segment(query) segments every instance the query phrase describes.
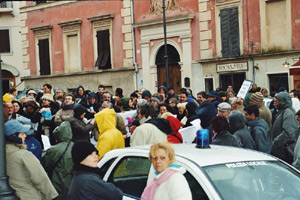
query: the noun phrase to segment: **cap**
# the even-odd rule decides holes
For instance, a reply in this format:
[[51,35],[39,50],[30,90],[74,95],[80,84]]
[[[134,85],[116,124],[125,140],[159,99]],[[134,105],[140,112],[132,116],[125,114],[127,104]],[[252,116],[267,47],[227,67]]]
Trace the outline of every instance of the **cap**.
[[48,100],[52,102],[54,102],[53,96],[51,94],[47,93],[42,96],[43,101],[44,99]]
[[231,105],[230,104],[226,102],[221,102],[223,103],[218,104],[218,108],[216,109],[223,111],[230,111],[231,109]]
[[10,136],[16,133],[20,133],[21,132],[25,133],[29,131],[30,129],[30,127],[28,126],[23,126],[19,121],[15,120],[11,120],[7,121],[4,125],[5,133],[6,136]]
[[257,93],[252,94],[250,98],[250,102],[252,102],[254,104],[258,104],[262,102],[264,97],[263,98],[263,94],[259,92],[255,92]]
[[218,92],[214,90],[213,90],[209,93],[208,94],[209,97],[214,97],[218,98],[219,96]]

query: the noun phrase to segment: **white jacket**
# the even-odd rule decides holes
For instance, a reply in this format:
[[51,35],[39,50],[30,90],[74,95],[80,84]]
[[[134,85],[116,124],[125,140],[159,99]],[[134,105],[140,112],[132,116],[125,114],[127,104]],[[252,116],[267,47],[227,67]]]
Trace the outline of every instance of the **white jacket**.
[[[154,200],[192,200],[192,196],[190,188],[187,181],[183,175],[186,171],[186,169],[176,164],[173,164],[168,167],[175,170],[178,171],[171,176],[170,175],[169,179],[157,187],[156,192],[154,198]],[[154,176],[154,179],[157,179],[166,171]]]
[[153,144],[159,142],[167,141],[167,135],[160,130],[154,125],[149,123],[144,123],[136,128],[132,135],[130,139],[130,146],[137,146],[142,145]]

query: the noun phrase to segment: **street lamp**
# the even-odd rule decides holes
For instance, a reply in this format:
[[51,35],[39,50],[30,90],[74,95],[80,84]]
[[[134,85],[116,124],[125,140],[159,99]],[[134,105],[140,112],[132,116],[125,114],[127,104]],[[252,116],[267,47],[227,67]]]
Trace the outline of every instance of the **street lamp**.
[[163,21],[164,37],[164,38],[165,56],[164,54],[165,61],[166,77],[166,87],[169,88],[169,77],[168,62],[167,46],[167,42],[166,27],[166,23],[165,8],[165,0],[161,0],[163,1],[162,5],[163,11]]
[[5,145],[4,126],[3,104],[3,94],[2,79],[1,54],[0,55],[0,160],[1,158],[0,167],[0,200],[16,200],[20,199],[16,196],[15,197],[15,192],[10,186],[8,182],[8,178],[6,174],[6,162]]
[[290,65],[286,60],[282,65],[287,68],[290,66]]

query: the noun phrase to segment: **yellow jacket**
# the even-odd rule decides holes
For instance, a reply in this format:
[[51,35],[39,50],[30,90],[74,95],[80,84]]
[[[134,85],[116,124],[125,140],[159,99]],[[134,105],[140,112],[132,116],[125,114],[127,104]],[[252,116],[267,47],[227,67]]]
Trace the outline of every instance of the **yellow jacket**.
[[99,132],[99,137],[96,148],[99,152],[99,156],[98,154],[99,159],[107,152],[114,149],[120,148],[124,148],[125,144],[122,133],[116,128],[115,110],[107,108],[95,114],[95,118]]

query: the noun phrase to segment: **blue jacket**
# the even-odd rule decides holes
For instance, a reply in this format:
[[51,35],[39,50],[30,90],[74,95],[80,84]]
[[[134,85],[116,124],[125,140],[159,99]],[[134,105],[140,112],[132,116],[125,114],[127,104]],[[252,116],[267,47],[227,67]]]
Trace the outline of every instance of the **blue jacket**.
[[42,154],[42,148],[40,142],[38,140],[31,136],[27,136],[25,140],[25,144],[27,145],[27,150],[33,153],[38,159],[39,160],[41,160]]
[[196,115],[200,118],[201,122],[201,126],[204,128],[207,128],[209,125],[210,127],[211,119],[216,116],[217,113],[215,108],[213,104],[211,102],[207,101],[204,101],[196,110]]
[[267,123],[264,119],[260,118],[257,120],[253,120],[248,122],[248,127],[250,131],[254,141],[256,145],[255,149],[262,152],[269,153],[270,153],[271,142],[269,137],[268,134],[270,129]]

